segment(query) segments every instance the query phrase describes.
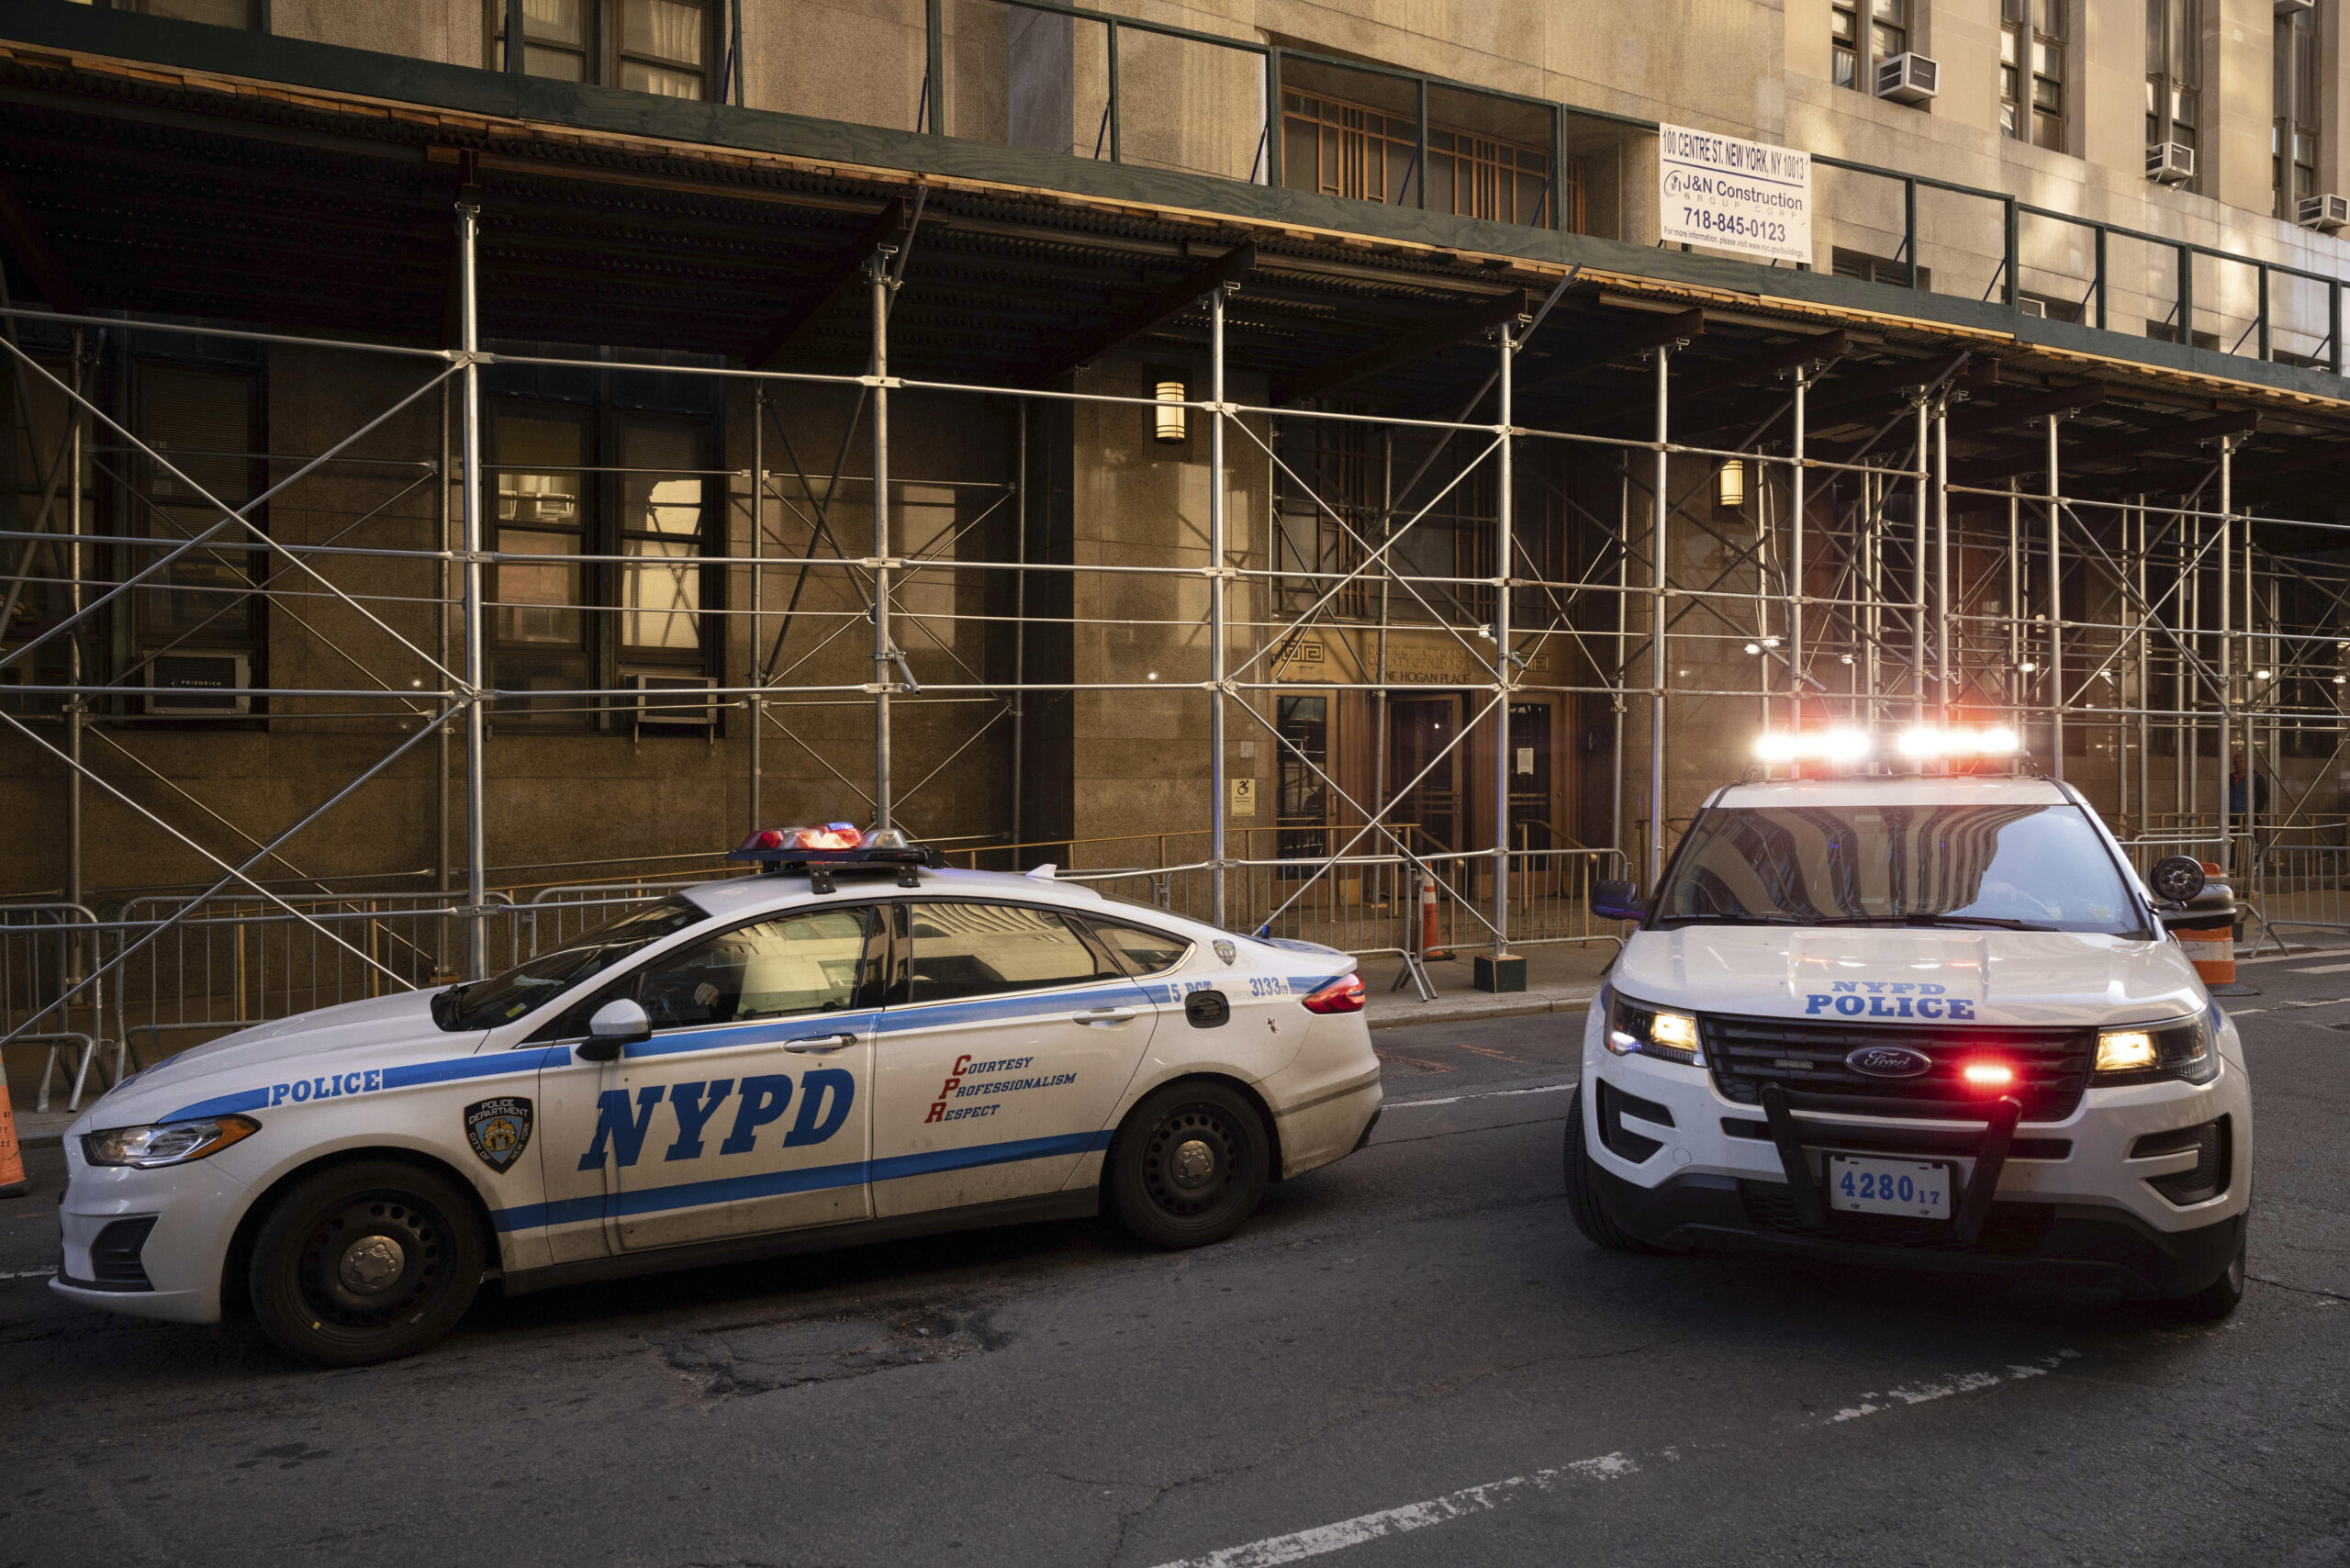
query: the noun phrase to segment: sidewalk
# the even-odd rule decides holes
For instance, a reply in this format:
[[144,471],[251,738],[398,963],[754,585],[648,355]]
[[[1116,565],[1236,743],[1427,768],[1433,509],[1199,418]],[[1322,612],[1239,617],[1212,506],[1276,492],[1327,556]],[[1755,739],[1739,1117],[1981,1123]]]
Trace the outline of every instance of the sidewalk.
[[1473,989],[1474,949],[1462,949],[1458,958],[1427,966],[1438,995],[1435,1002],[1423,1002],[1407,979],[1400,990],[1392,989],[1404,968],[1400,959],[1373,958],[1360,967],[1368,994],[1365,1021],[1374,1028],[1559,1012],[1580,1013],[1599,988],[1601,973],[1619,950],[1614,942],[1595,942],[1584,945],[1534,946],[1513,950],[1527,960],[1527,988],[1523,992],[1488,993]]

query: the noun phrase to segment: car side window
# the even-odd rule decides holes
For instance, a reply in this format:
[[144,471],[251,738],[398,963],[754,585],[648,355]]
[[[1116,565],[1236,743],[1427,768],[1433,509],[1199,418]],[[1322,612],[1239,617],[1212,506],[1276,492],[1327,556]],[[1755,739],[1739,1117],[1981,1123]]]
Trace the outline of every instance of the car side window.
[[1022,905],[956,902],[911,903],[907,912],[911,953],[906,1000],[913,1004],[1121,978],[1102,956],[1058,912]]
[[1188,939],[1120,922],[1088,916],[1088,924],[1132,976],[1140,977],[1157,974],[1172,968],[1181,961],[1192,946]]
[[638,975],[634,996],[656,1029],[734,1024],[806,1013],[845,1010],[855,1004],[867,947],[870,906],[801,912],[735,928],[662,956],[645,966]]
[[626,997],[639,1002],[655,1029],[725,1025],[811,1013],[839,1011],[855,1006],[867,959],[871,905],[800,912],[737,927],[663,955],[569,1007],[554,1022],[532,1034],[532,1042],[584,1037],[592,1014],[610,1001]]

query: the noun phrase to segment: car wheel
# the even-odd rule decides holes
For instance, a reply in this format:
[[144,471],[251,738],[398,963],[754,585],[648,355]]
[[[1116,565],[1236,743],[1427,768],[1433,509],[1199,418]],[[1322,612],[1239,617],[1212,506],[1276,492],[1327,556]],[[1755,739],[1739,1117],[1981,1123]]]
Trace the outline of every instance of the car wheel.
[[2174,1300],[2171,1305],[2174,1311],[2182,1317],[2195,1321],[2216,1322],[2228,1317],[2241,1303],[2246,1274],[2246,1242],[2242,1237],[2232,1259],[2216,1280],[2199,1291]]
[[1188,1249],[1220,1241],[1235,1232],[1259,1204],[1268,1180],[1271,1143],[1256,1107],[1231,1087],[1203,1081],[1170,1085],[1147,1097],[1126,1118],[1111,1146],[1106,1177],[1112,1210],[1124,1227],[1143,1241],[1166,1249]]
[[330,1167],[297,1183],[276,1202],[256,1236],[249,1279],[255,1316],[271,1339],[295,1356],[323,1365],[350,1366],[397,1359],[423,1350],[452,1328],[474,1301],[484,1269],[484,1245],[465,1194],[446,1177],[403,1162],[372,1160]]
[[1594,1178],[1597,1170],[1588,1154],[1583,1127],[1583,1100],[1579,1086],[1571,1097],[1567,1116],[1564,1150],[1565,1182],[1571,1214],[1582,1233],[1594,1244],[1613,1250],[1641,1255],[1661,1250],[1626,1233],[1607,1211],[1604,1196]]

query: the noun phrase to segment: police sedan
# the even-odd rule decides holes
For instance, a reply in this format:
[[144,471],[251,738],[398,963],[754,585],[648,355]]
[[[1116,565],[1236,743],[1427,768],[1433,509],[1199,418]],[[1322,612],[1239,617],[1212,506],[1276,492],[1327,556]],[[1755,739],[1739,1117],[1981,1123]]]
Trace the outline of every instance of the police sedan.
[[1257,1206],[1266,1184],[1332,1162],[1366,1142],[1382,1097],[1353,963],[1331,948],[1242,937],[1050,878],[943,870],[891,835],[790,829],[753,837],[763,875],[701,884],[633,907],[600,928],[483,981],[337,1006],[237,1033],[134,1074],[70,1129],[59,1293],[99,1309],[190,1322],[250,1313],[285,1350],[324,1364],[357,1364],[413,1353],[449,1330],[489,1278],[508,1292],[918,1233],[1107,1212],[1146,1242],[1185,1249],[1228,1237]]

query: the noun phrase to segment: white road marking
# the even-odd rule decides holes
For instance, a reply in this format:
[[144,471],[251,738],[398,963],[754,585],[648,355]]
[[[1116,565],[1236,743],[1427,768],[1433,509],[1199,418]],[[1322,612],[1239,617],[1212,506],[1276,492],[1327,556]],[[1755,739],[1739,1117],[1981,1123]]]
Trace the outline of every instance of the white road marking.
[[[1676,1463],[1682,1457],[1677,1448],[1667,1446],[1646,1457],[1628,1455],[1620,1450],[1455,1491],[1432,1498],[1161,1564],[1158,1568],[1270,1568],[1337,1551],[1378,1540],[1494,1511],[1504,1504],[1574,1481],[1604,1482],[1639,1473],[1642,1458]],[[1829,1425],[1994,1387],[2008,1383],[2046,1376],[2081,1353],[2067,1348],[2027,1364],[2016,1364],[2000,1371],[1967,1372],[1861,1396],[1861,1400],[1829,1417]]]
[[[1284,1536],[1270,1538],[1167,1564],[1161,1568],[1261,1568],[1295,1562],[1493,1509],[1528,1492],[1552,1490],[1562,1482],[1577,1480],[1606,1481],[1639,1472],[1639,1462],[1618,1452],[1466,1488],[1438,1497],[1369,1514]],[[1661,1457],[1676,1458],[1671,1450]]]
[[6,1273],[0,1273],[0,1280],[10,1280],[53,1277],[59,1272],[55,1267],[47,1268]]
[[2238,965],[2266,964],[2296,960],[2344,958],[2350,959],[2350,950],[2300,949],[2257,957],[2238,958]]
[[1417,1098],[1387,1102],[1387,1108],[1397,1109],[1449,1104],[1485,1098],[1522,1096],[1568,1091],[1575,1088],[1575,1081],[1561,1083],[1434,1098]]
[[2285,972],[2295,974],[2321,975],[2350,972],[2350,963],[2342,963],[2293,969]]
[[1996,1386],[2004,1383],[2047,1376],[2066,1360],[2076,1359],[2080,1352],[2067,1349],[2029,1364],[2013,1364],[2001,1372],[1978,1372],[1957,1374],[1946,1378],[1862,1395],[1858,1404],[1841,1409],[1830,1418],[1830,1424],[1848,1422],[1899,1406],[1913,1406]]

